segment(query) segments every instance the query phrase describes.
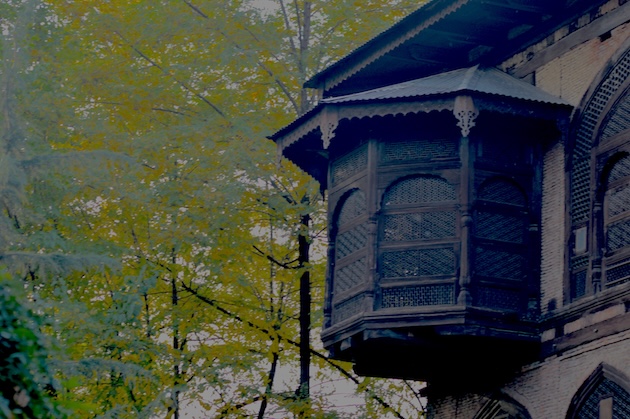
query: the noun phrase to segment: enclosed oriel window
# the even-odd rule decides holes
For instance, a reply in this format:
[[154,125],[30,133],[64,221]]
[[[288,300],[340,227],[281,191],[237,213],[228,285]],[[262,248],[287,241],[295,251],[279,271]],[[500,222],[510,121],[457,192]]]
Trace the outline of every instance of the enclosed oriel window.
[[339,203],[336,218],[334,235],[335,239],[334,272],[332,285],[333,305],[332,322],[337,323],[359,313],[361,304],[356,295],[366,283],[368,277],[367,260],[367,243],[368,239],[367,208],[365,193],[358,189],[352,189]]
[[561,136],[554,120],[567,116],[571,107],[567,103],[496,69],[477,66],[404,82],[379,89],[322,99],[317,107],[274,135],[282,153],[318,180],[328,192],[329,218],[329,244],[322,340],[333,358],[353,361],[361,374],[381,375],[386,364],[389,376],[425,378],[442,374],[439,364],[459,371],[475,369],[459,349],[464,344],[468,352],[494,360],[496,354],[510,353],[509,363],[514,365],[534,351],[540,339],[535,321],[538,312],[540,239],[538,231],[541,204],[542,150]]
[[380,275],[383,286],[381,308],[446,304],[453,304],[454,296],[453,281],[449,284],[444,284],[445,280],[454,279],[457,267],[457,205],[455,188],[441,177],[426,175],[420,175],[405,178],[396,182],[387,189],[383,196],[382,205],[380,252]]

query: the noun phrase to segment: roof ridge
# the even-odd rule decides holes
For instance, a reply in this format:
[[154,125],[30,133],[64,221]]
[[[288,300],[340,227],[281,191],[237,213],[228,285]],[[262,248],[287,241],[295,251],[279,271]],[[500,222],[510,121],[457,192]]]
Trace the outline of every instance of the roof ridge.
[[471,67],[466,70],[463,78],[460,84],[456,90],[474,89],[480,77],[477,73],[479,66],[478,64],[472,67]]

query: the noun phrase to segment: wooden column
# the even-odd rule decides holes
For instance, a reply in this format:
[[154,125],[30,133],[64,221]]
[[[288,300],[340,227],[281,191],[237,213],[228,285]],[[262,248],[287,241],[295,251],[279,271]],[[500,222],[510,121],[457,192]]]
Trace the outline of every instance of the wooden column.
[[591,285],[593,294],[601,291],[602,287],[601,281],[602,273],[602,261],[604,240],[603,233],[603,213],[602,208],[603,198],[603,194],[596,201],[593,207],[593,215],[590,227],[591,231],[592,243],[590,243],[591,254],[593,255],[591,263]]
[[368,144],[367,183],[367,191],[366,195],[368,216],[367,264],[368,272],[368,277],[366,283],[366,288],[364,306],[365,312],[371,312],[375,310],[375,298],[377,301],[379,283],[378,282],[377,262],[378,256],[378,218],[377,214],[379,209],[377,183],[378,147],[378,141],[374,139],[370,139]]
[[469,136],[470,130],[475,124],[475,120],[478,115],[478,111],[475,107],[472,98],[468,96],[458,96],[455,100],[453,112],[458,122],[457,126],[461,129],[460,148],[461,169],[460,186],[460,200],[461,247],[460,266],[458,282],[459,286],[459,291],[457,299],[457,304],[467,306],[472,305],[472,296],[470,291],[471,279],[471,257],[472,225],[473,221],[472,214],[472,205],[471,196],[473,176],[472,158],[471,147]]

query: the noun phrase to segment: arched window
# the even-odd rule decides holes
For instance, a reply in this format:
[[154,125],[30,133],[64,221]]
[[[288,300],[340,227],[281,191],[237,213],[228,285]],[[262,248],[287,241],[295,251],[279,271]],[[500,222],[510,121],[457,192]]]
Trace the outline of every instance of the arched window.
[[531,417],[524,407],[512,399],[502,394],[495,396],[483,406],[473,419],[531,419]]
[[566,418],[569,419],[607,419],[626,418],[630,417],[630,396],[627,379],[622,374],[605,364],[601,364],[582,385],[573,398],[570,405]]
[[527,241],[528,223],[527,200],[525,195],[518,186],[510,180],[501,178],[491,178],[480,187],[475,204],[474,223],[475,250],[473,271],[477,285],[475,304],[479,306],[520,311],[525,308],[522,291],[528,271],[527,260]]
[[603,223],[605,243],[604,265],[605,263],[603,287],[608,288],[627,282],[630,278],[630,155],[624,153],[616,155],[611,158],[612,162],[605,184],[605,190],[603,206]]
[[452,304],[454,300],[453,284],[435,285],[435,281],[455,278],[457,254],[456,242],[458,226],[455,188],[447,181],[441,177],[425,175],[404,178],[394,183],[384,193],[382,203],[382,216],[380,226],[380,266],[381,282],[395,282],[406,281],[410,286],[394,288],[384,287],[382,297],[382,308],[441,304]]
[[601,169],[615,151],[621,149],[630,142],[630,72],[630,50],[626,50],[610,65],[581,108],[580,117],[572,131],[569,165],[570,171],[570,206],[571,228],[568,245],[569,257],[569,276],[567,281],[566,300],[570,302],[595,293],[602,288],[624,282],[630,269],[621,258],[630,225],[624,222],[623,211],[613,216],[605,207],[614,199],[613,195],[624,192],[615,190],[622,187],[623,179],[607,181],[606,176],[599,186],[599,194],[594,198],[593,190],[597,187],[593,173],[601,173]]
[[519,280],[524,278],[526,269],[524,265],[524,245],[526,240],[527,224],[527,211],[526,198],[517,186],[508,180],[500,179],[493,179],[480,187],[476,205],[477,209],[475,215],[475,236],[478,242],[476,249],[475,270],[476,274],[488,277]]
[[368,227],[367,222],[367,203],[365,194],[360,189],[353,189],[340,202],[337,207],[333,231],[335,247],[334,266],[334,271],[332,283],[332,296],[333,306],[332,323],[336,323],[351,317],[359,312],[361,307],[361,301],[356,295],[368,277],[367,256]]

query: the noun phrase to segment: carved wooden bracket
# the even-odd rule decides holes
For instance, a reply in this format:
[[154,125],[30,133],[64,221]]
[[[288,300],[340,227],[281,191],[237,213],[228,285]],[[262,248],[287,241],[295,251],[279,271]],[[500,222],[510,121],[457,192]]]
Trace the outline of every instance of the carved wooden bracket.
[[462,137],[468,137],[471,128],[475,126],[475,120],[479,113],[471,97],[469,96],[457,96],[454,103],[454,107],[453,111],[454,115],[458,121],[457,126],[460,128]]
[[334,132],[338,126],[339,122],[338,112],[336,107],[332,106],[327,106],[323,111],[321,117],[321,122],[320,129],[322,133],[323,148],[328,149],[330,145],[331,141],[335,134]]

